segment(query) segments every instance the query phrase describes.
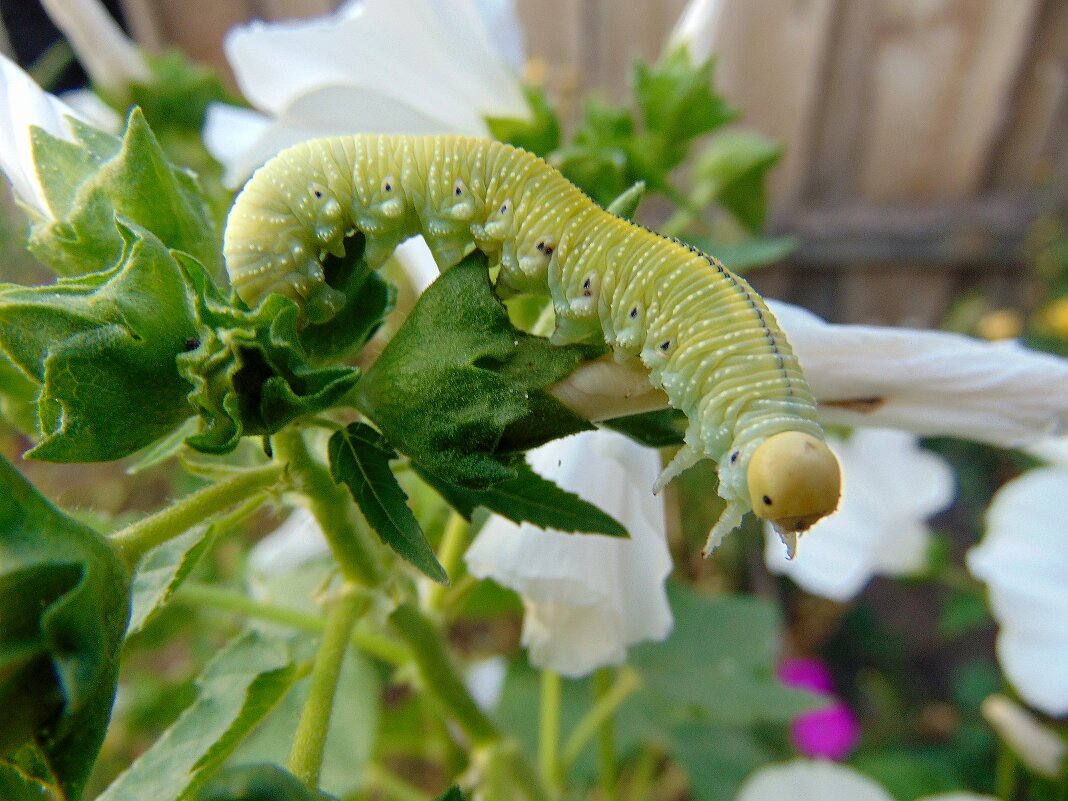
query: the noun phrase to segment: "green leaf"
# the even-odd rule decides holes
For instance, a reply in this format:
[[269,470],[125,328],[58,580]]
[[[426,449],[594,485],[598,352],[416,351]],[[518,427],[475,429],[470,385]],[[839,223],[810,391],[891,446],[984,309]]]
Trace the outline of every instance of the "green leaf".
[[735,118],[737,113],[727,105],[725,99],[712,91],[712,61],[694,64],[685,48],[677,48],[665,55],[658,64],[651,67],[639,62],[636,67],[635,80],[635,97],[647,129],[661,136],[668,145],[681,145],[698,136],[720,127]]
[[603,352],[601,347],[577,345],[553,348],[546,340],[515,329],[489,284],[486,256],[477,251],[443,274],[425,291],[410,315],[357,387],[356,402],[389,441],[390,445],[448,482],[481,489],[517,475],[511,465],[513,452],[590,426],[541,390],[569,375],[580,362]]
[[517,523],[529,522],[542,528],[551,528],[566,532],[587,532],[619,537],[629,536],[625,527],[606,513],[534,472],[524,461],[513,464],[517,474],[516,478],[500,482],[485,490],[473,490],[452,484],[415,465],[416,472],[436,490],[466,519],[470,520],[475,508],[482,506]]
[[277,704],[300,676],[301,671],[295,664],[285,641],[255,632],[245,632],[216,654],[198,678],[198,697],[171,727],[98,797],[98,801],[175,801],[193,794],[218,768],[235,748]]
[[704,203],[716,200],[730,212],[751,233],[758,233],[763,225],[767,208],[765,183],[768,171],[777,163],[783,152],[782,147],[775,142],[755,132],[741,130],[724,132],[713,138],[694,166],[692,178],[696,192]]
[[187,400],[202,419],[202,430],[185,441],[192,447],[207,453],[228,453],[237,446],[242,436],[271,434],[302,415],[313,414],[336,405],[359,380],[359,369],[345,366],[315,368],[310,365],[298,329],[300,310],[290,298],[272,294],[252,312],[225,302],[204,269],[192,259],[177,254],[191,286],[199,326],[186,351],[176,358],[180,375],[193,386]]
[[436,798],[435,801],[467,801],[467,797],[462,792],[459,786],[453,786],[451,787],[444,793]]
[[820,707],[822,701],[807,692],[786,687],[777,680],[775,670],[780,651],[781,625],[776,607],[763,600],[741,596],[703,597],[680,585],[668,584],[676,626],[665,643],[639,645],[631,650],[632,664],[642,672],[655,715],[663,716],[673,710],[700,709],[710,722],[718,724],[743,725],[769,721],[788,722],[802,712]]
[[61,140],[36,127],[32,130],[34,158],[54,219],[36,219],[31,228],[29,247],[32,253],[62,275],[83,275],[110,269],[124,252],[124,238],[115,221],[128,220],[153,233],[167,247],[188,253],[215,271],[222,269],[220,240],[212,216],[193,175],[171,165],[140,111],[135,108],[130,115],[121,145],[110,152],[107,136],[83,125],[77,145]]
[[132,610],[127,636],[139,632],[153,613],[167,602],[174,591],[188,575],[212,542],[212,525],[202,525],[194,528],[150,550],[141,560],[135,570],[132,587]]
[[[4,724],[0,728],[0,759],[8,765],[0,782],[18,783],[12,769],[31,778],[54,777],[68,798],[78,799],[99,751],[107,726],[115,690],[120,650],[129,612],[129,575],[115,551],[97,533],[56,510],[5,460],[0,459],[0,642],[0,702],[4,710]],[[27,774],[24,761],[18,753],[22,745],[47,766]]]
[[773,760],[773,755],[757,741],[753,734],[743,729],[712,725],[705,722],[687,721],[670,727],[668,741],[671,755],[686,771],[690,778],[692,795],[698,801],[733,801],[741,784],[758,767]]
[[500,141],[508,143],[540,156],[545,157],[560,146],[561,134],[560,124],[546,93],[542,88],[526,85],[523,90],[532,114],[529,119],[490,117],[485,119],[492,137]]
[[197,333],[182,271],[169,251],[147,230],[121,226],[124,247],[120,261],[111,271],[74,280],[62,280],[54,286],[26,288],[10,285],[0,287],[0,347],[25,376],[39,384],[38,415],[43,438],[29,454],[33,458],[66,462],[105,461],[128,455],[168,433],[192,413],[185,397],[191,387],[179,376],[174,358]]
[[331,436],[328,446],[331,474],[335,481],[346,485],[367,521],[387,545],[433,580],[446,585],[450,579],[441,566],[407,503],[407,497],[389,466],[389,460],[397,456],[377,431],[365,424],[356,422]]
[[0,763],[0,797],[6,801],[62,801],[61,789],[53,786],[37,777],[27,774],[11,763]]
[[333,797],[309,787],[292,774],[273,764],[259,764],[229,768],[196,796],[196,801],[330,801]]
[[601,421],[600,426],[622,433],[639,443],[648,447],[659,448],[680,445],[684,442],[683,434],[674,422],[678,415],[674,410],[666,409]]

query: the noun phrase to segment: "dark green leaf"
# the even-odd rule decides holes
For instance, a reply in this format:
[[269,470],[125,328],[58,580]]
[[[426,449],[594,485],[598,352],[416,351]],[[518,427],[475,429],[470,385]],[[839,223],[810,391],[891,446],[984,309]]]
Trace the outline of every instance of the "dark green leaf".
[[452,786],[444,793],[436,798],[435,801],[467,801],[467,797],[460,790],[459,786]]
[[165,733],[99,796],[98,801],[175,801],[193,794],[213,774],[245,736],[249,734],[291,688],[300,675],[285,641],[247,631],[215,655],[197,680],[199,690],[197,699]]
[[636,66],[635,91],[636,99],[646,126],[649,130],[658,134],[669,144],[683,143],[725,124],[735,118],[736,112],[727,105],[725,99],[712,91],[712,61],[695,65],[684,48],[677,48],[666,55],[653,67],[640,63]]
[[328,447],[331,474],[336,482],[345,484],[370,525],[391,548],[433,580],[446,585],[449,579],[434,553],[407,503],[407,497],[389,466],[389,460],[397,456],[377,431],[364,423],[353,423],[344,431],[337,432],[331,437]]
[[[4,710],[4,722],[0,729],[0,757],[31,778],[52,775],[70,799],[78,799],[100,748],[107,726],[115,691],[119,654],[129,613],[129,575],[115,552],[99,535],[53,508],[7,461],[0,459],[0,648],[0,703]],[[48,766],[26,774],[22,745]],[[16,782],[9,768],[5,781]]]
[[27,774],[13,764],[0,762],[0,797],[6,801],[62,801],[61,790],[34,776]]
[[659,448],[684,444],[683,434],[675,424],[676,411],[666,409],[602,421],[600,425],[624,434],[639,443],[648,447]]
[[220,240],[209,209],[192,175],[170,165],[140,110],[133,109],[120,147],[109,153],[107,136],[83,126],[79,145],[59,140],[41,129],[33,128],[34,156],[54,220],[38,219],[32,225],[29,246],[35,255],[62,275],[82,275],[110,269],[124,252],[124,238],[115,222],[121,218],[149,230],[167,247],[187,252],[212,269],[221,269]]
[[482,506],[517,523],[529,522],[542,528],[551,528],[567,532],[584,532],[605,534],[611,536],[628,537],[627,530],[620,523],[603,511],[537,474],[524,461],[513,464],[517,474],[516,478],[500,482],[485,490],[471,490],[448,482],[416,465],[414,469],[462,515],[469,521],[475,508]]
[[132,584],[132,611],[127,635],[140,631],[151,615],[166,603],[174,591],[188,575],[212,542],[212,526],[203,524],[148,551],[137,566]]
[[242,436],[272,434],[301,415],[317,413],[338,403],[359,380],[359,370],[345,366],[313,368],[309,363],[298,332],[299,308],[291,299],[273,294],[251,312],[225,302],[202,267],[194,261],[177,254],[192,287],[199,326],[195,336],[188,341],[189,348],[177,358],[178,372],[194,387],[187,399],[202,420],[202,431],[187,439],[189,446],[208,453],[226,453],[234,450]]
[[[532,446],[582,427],[575,415],[536,391],[564,378],[582,361],[602,352],[600,347],[580,346],[552,347],[547,340],[516,330],[489,283],[485,256],[477,251],[439,277],[422,296],[411,314],[357,387],[357,404],[375,423],[391,445],[448,482],[480,489],[515,476],[510,453],[517,447]],[[527,417],[537,417],[544,429],[537,439]]]
[[259,764],[229,768],[197,795],[196,801],[328,801],[334,797],[310,788],[292,774],[274,764]]
[[146,230],[123,226],[115,230],[123,236],[122,258],[110,271],[45,287],[23,288],[10,285],[0,288],[0,346],[25,375],[41,385],[37,408],[43,440],[30,452],[31,457],[55,461],[100,461],[121,458],[165,435],[192,413],[185,397],[191,387],[179,376],[174,359],[197,332],[181,268],[161,242]]
[[559,147],[561,134],[559,122],[544,90],[538,87],[525,86],[524,93],[531,111],[530,119],[520,119],[491,117],[486,119],[487,125],[493,138],[527,150],[532,153],[544,157]]
[[700,709],[712,723],[744,725],[762,721],[791,721],[797,714],[821,706],[821,699],[806,692],[786,687],[777,680],[775,670],[780,651],[781,625],[776,607],[765,600],[740,596],[703,597],[680,585],[670,584],[669,588],[675,620],[674,631],[665,643],[637,645],[631,652],[632,662],[643,674],[652,707],[658,715],[670,714],[671,710]]

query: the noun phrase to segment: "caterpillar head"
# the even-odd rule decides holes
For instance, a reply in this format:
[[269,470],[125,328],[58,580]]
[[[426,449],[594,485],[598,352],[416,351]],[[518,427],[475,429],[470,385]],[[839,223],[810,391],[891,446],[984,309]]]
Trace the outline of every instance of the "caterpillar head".
[[756,515],[771,522],[787,546],[788,556],[792,557],[796,549],[797,536],[837,508],[840,495],[841,479],[838,461],[826,443],[806,433],[789,431],[772,435],[757,447],[748,466],[747,479],[752,507]]

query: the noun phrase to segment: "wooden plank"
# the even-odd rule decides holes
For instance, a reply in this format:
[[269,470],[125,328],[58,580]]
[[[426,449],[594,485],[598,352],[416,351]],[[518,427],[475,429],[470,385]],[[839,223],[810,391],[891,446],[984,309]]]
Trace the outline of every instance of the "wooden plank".
[[517,10],[526,35],[528,62],[528,78],[535,84],[545,86],[558,105],[559,110],[564,119],[573,119],[577,115],[584,86],[582,57],[584,28],[582,10],[582,0],[517,0]]
[[159,2],[152,0],[123,0],[124,9],[135,37],[154,50],[176,45],[192,58],[212,65],[228,76],[229,70],[222,48],[222,40],[228,28],[245,21],[255,14],[251,0],[185,0],[181,3]]
[[800,195],[807,180],[815,118],[823,83],[826,54],[837,4],[834,0],[751,0],[747,2],[724,2],[719,6],[715,28],[708,39],[717,58],[717,85],[731,103],[744,112],[743,124],[786,144],[787,154],[771,175],[772,202],[774,208],[786,208]]
[[876,30],[871,107],[860,189],[865,198],[883,200],[907,198],[958,198],[975,191],[981,182],[1008,103],[1014,79],[1024,58],[1039,0],[887,0],[881,6]]
[[1052,146],[1068,135],[1068,129],[1058,125],[1061,112],[1068,98],[1068,4],[1062,0],[1045,0],[1036,24],[1033,42],[1012,96],[1013,101],[1006,125],[995,148],[985,185],[988,189],[1015,188],[1050,179]]

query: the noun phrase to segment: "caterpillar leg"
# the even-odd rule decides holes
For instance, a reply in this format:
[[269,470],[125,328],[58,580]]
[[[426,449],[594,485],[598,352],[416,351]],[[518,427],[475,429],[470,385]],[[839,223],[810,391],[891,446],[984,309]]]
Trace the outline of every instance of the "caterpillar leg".
[[675,455],[673,459],[662,472],[653,485],[653,493],[657,494],[674,478],[705,457],[688,444],[684,444]]
[[744,516],[749,510],[748,504],[737,500],[729,500],[726,507],[713,527],[709,534],[702,552],[704,558],[709,558],[714,550],[718,547],[724,537],[740,525]]

